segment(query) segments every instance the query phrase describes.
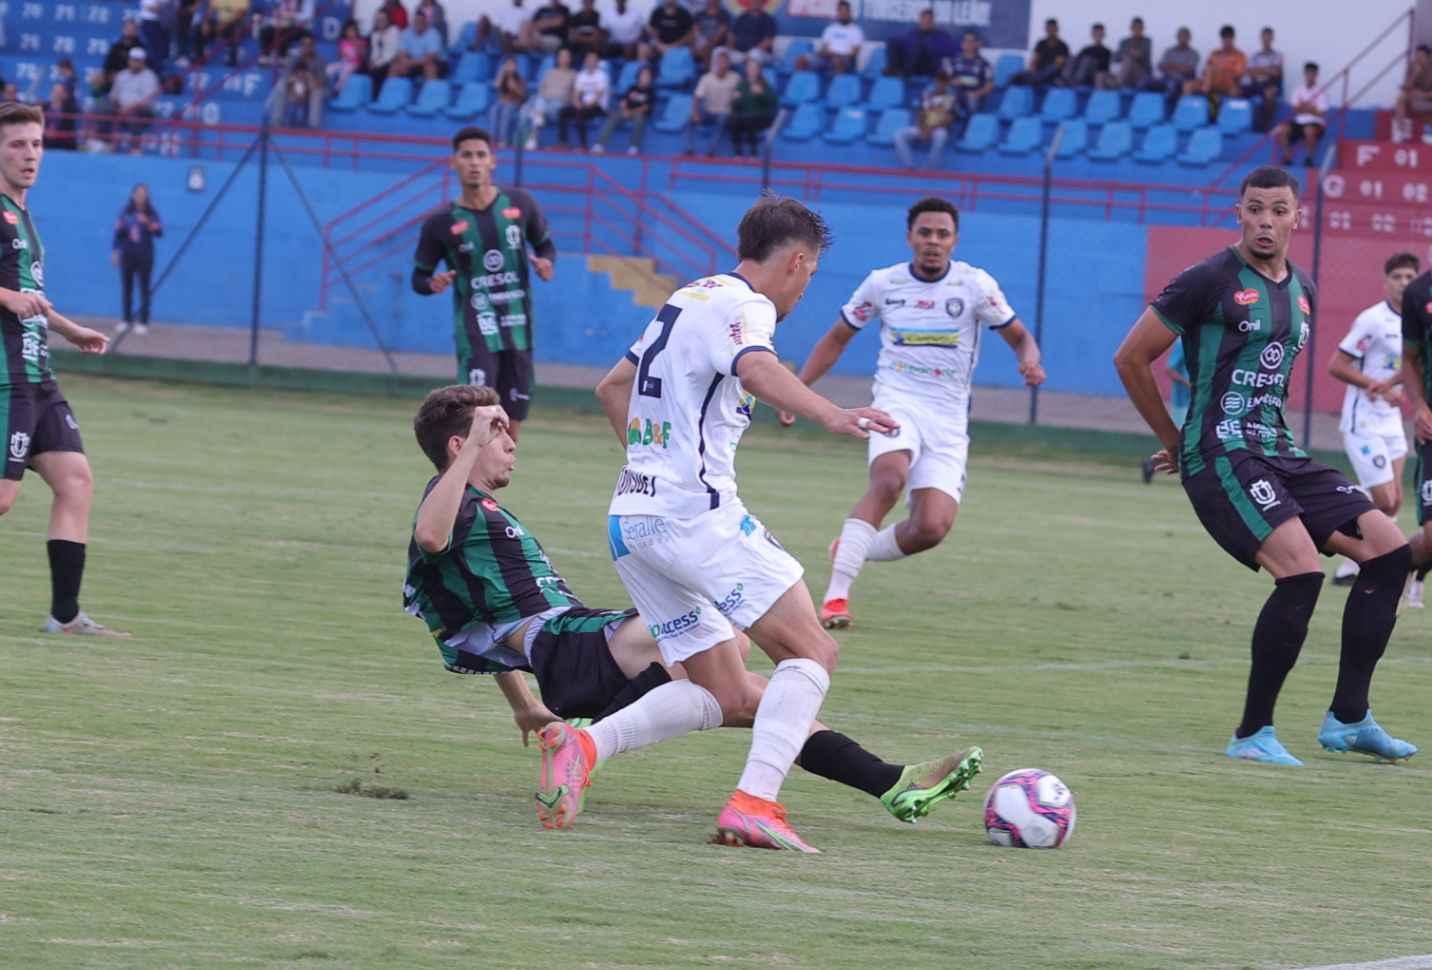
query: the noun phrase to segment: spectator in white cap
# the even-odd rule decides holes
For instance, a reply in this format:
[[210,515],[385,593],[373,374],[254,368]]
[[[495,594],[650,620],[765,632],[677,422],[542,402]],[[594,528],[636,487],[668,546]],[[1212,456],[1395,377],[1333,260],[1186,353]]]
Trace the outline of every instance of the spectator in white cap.
[[[119,120],[121,129],[134,137],[130,147],[131,153],[138,154],[141,149],[140,137],[155,117],[151,101],[159,93],[159,80],[147,64],[148,56],[143,46],[129,49],[126,69],[115,76],[108,98],[99,108],[99,113]],[[108,142],[113,137],[114,121],[106,120],[100,126],[100,138]]]

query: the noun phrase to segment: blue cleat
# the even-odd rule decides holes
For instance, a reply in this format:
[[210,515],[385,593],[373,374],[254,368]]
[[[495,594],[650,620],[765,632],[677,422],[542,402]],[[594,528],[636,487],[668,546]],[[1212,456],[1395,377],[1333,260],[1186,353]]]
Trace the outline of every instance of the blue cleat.
[[1273,726],[1268,725],[1246,738],[1233,737],[1226,751],[1228,757],[1265,763],[1301,766],[1303,762],[1291,755],[1276,738]]
[[1391,737],[1373,718],[1370,711],[1362,720],[1354,724],[1343,724],[1330,711],[1325,717],[1320,728],[1318,738],[1324,750],[1340,753],[1363,753],[1385,761],[1394,762],[1408,759],[1417,753],[1418,748],[1409,742]]

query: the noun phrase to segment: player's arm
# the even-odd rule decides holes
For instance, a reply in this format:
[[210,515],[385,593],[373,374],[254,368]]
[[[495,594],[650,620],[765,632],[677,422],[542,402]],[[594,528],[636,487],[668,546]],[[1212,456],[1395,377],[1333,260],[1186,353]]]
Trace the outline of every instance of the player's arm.
[[899,424],[888,413],[872,408],[843,409],[813,391],[781,364],[774,353],[764,347],[754,352],[743,352],[736,357],[733,369],[742,386],[759,400],[778,409],[812,420],[833,433],[868,439],[870,431],[889,434],[899,429]]
[[424,296],[442,293],[456,278],[456,269],[450,269],[444,272],[435,272],[438,265],[446,259],[446,249],[439,234],[439,217],[435,216],[424,222],[414,259],[414,266],[410,281],[413,291]]
[[1041,362],[1041,352],[1033,336],[1016,317],[995,330],[1015,352],[1018,360],[1018,370],[1025,380],[1026,386],[1039,386],[1047,378]]
[[1402,372],[1404,389],[1413,411],[1415,436],[1420,441],[1432,440],[1432,411],[1424,393],[1424,365],[1421,354],[1421,345],[1408,342],[1404,345]]
[[523,207],[530,213],[525,225],[526,237],[535,252],[529,256],[529,261],[540,279],[545,282],[553,278],[557,251],[548,223],[529,194],[523,197]]
[[104,354],[110,342],[108,336],[99,331],[82,326],[50,308],[47,315],[49,330],[58,334],[79,348],[83,354]]
[[518,671],[506,671],[493,677],[512,710],[515,722],[522,732],[523,745],[528,746],[530,733],[543,727],[548,724],[562,719],[548,709],[532,693],[522,672]]
[[[799,373],[799,380],[809,387],[827,373],[843,353],[853,336],[860,331],[848,323],[843,314],[825,335],[820,338]],[[795,415],[788,411],[778,411],[778,419],[783,426],[794,425]]]
[[632,390],[637,374],[637,361],[634,353],[629,352],[602,378],[597,387],[595,393],[621,445],[626,448],[626,423]]
[[41,293],[27,293],[0,287],[0,305],[23,321],[50,312],[51,305],[47,298]]
[[422,503],[418,511],[414,528],[414,540],[424,552],[438,554],[448,549],[454,524],[458,516],[469,476],[481,449],[494,438],[506,431],[508,420],[500,405],[475,408],[472,423],[460,449]]
[[1164,355],[1177,337],[1151,307],[1146,309],[1124,340],[1114,357],[1114,365],[1133,404],[1163,446],[1162,460],[1170,473],[1176,472],[1179,432],[1165,408],[1153,371],[1153,363]]

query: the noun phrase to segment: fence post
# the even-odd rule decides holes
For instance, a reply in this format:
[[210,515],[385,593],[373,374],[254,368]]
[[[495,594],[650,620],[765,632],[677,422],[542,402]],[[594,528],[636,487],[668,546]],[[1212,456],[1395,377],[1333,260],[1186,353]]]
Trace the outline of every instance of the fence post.
[[251,325],[249,363],[250,367],[256,367],[259,341],[262,291],[262,263],[265,233],[265,222],[268,158],[271,137],[269,117],[267,110],[261,122],[260,137],[260,152],[258,174],[259,181],[256,205],[256,219],[251,314]]
[[[1054,159],[1065,135],[1065,129],[1062,123],[1055,133],[1044,159],[1039,250],[1037,281],[1037,292],[1034,340],[1042,349],[1047,267],[1047,257],[1052,184],[1052,171]],[[1037,425],[1038,403],[1038,386],[1031,386],[1030,391],[1030,406],[1028,424]]]

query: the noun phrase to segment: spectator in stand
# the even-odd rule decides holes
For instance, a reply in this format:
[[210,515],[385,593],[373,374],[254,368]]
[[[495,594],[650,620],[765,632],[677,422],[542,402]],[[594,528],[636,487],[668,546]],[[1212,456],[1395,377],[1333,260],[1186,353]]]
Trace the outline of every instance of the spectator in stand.
[[1300,140],[1305,144],[1305,166],[1317,165],[1316,156],[1317,146],[1325,130],[1329,103],[1326,93],[1318,86],[1319,65],[1309,61],[1303,67],[1303,84],[1292,91],[1290,98],[1293,115],[1274,130],[1274,138],[1279,150],[1280,164],[1286,167],[1292,163],[1291,146]]
[[547,70],[539,80],[536,94],[528,104],[527,113],[529,133],[525,146],[529,150],[537,148],[541,127],[548,121],[558,116],[559,112],[570,103],[577,72],[572,68],[570,51],[563,47],[557,51],[554,65]]
[[274,126],[321,128],[328,66],[326,60],[317,52],[315,39],[309,34],[301,40],[298,48],[290,54],[286,64],[283,82],[275,87],[267,105]]
[[1121,40],[1114,54],[1110,72],[1100,79],[1098,86],[1105,89],[1138,89],[1152,78],[1152,42],[1144,33],[1145,26],[1142,17],[1133,17],[1130,23],[1130,35]]
[[723,52],[727,54],[732,64],[739,64],[748,58],[753,58],[763,65],[773,60],[773,50],[776,33],[776,21],[760,4],[754,4],[733,19],[730,30],[731,46],[714,52],[713,56]]
[[932,85],[923,93],[917,117],[917,124],[897,131],[894,136],[894,146],[906,170],[916,168],[911,147],[917,143],[930,145],[925,168],[937,169],[956,117],[957,96],[950,84],[949,75],[942,70],[935,75]]
[[490,123],[496,147],[505,147],[516,144],[518,139],[518,127],[522,107],[527,99],[527,85],[518,69],[517,59],[513,56],[506,56],[502,62],[493,83],[496,98],[490,111]]
[[176,65],[182,69],[190,67],[193,51],[193,37],[197,21],[200,16],[203,0],[179,0],[175,17],[175,27],[174,42],[177,58]]
[[536,9],[533,14],[528,39],[530,49],[551,53],[562,48],[566,43],[571,11],[559,0],[550,0],[547,4]]
[[584,57],[589,50],[600,53],[606,50],[605,34],[601,26],[601,17],[595,8],[595,0],[581,0],[581,8],[569,21],[568,44],[573,51],[574,57]]
[[414,11],[411,21],[411,25],[401,36],[398,53],[391,67],[390,76],[421,77],[431,80],[438,79],[446,73],[447,65],[444,55],[444,45],[438,33],[428,23],[424,14]]
[[993,71],[989,62],[980,55],[981,42],[975,31],[967,30],[961,37],[961,54],[946,61],[945,73],[949,74],[956,95],[955,106],[956,120],[963,123],[979,110],[984,99],[994,88]]
[[475,24],[474,39],[468,50],[481,53],[501,54],[504,50],[502,33],[492,17],[484,13],[478,15]]
[[77,101],[62,82],[54,82],[51,87],[49,100],[44,104],[44,123],[43,144],[46,149],[74,150],[78,148],[77,138],[77,114],[81,111]]
[[67,57],[62,57],[56,62],[55,72],[59,79],[58,83],[63,85],[71,98],[76,97],[78,85],[78,76],[72,60]]
[[134,137],[130,149],[133,154],[140,154],[142,136],[154,117],[151,101],[159,92],[158,77],[147,67],[147,53],[143,47],[134,47],[129,50],[127,68],[115,76],[107,99],[98,109],[98,113],[107,117],[100,125],[100,138],[105,141],[112,140],[116,149],[121,143],[119,139],[113,139],[114,124],[117,119],[122,130]]
[[637,46],[641,38],[645,25],[645,20],[639,11],[633,10],[627,0],[615,0],[614,9],[602,14],[602,25],[607,34],[609,44],[607,56],[625,59],[631,59],[637,57]]
[[23,103],[24,100],[15,82],[4,82],[2,88],[0,88],[0,102],[19,102]]
[[731,57],[723,51],[715,55],[713,68],[702,76],[697,83],[692,100],[692,111],[690,121],[686,131],[685,154],[690,155],[695,153],[697,127],[701,125],[711,125],[711,133],[706,145],[705,155],[714,156],[731,117],[732,105],[740,78],[731,68]]
[[157,75],[162,72],[164,64],[169,57],[170,35],[166,22],[165,0],[140,0],[138,13],[139,29],[139,36],[146,50],[150,67]]
[[497,45],[502,52],[526,51],[530,43],[531,22],[523,5],[523,0],[511,0],[510,4],[502,7],[491,15],[490,20],[486,15],[479,17],[479,35],[483,34],[483,23],[486,19],[495,33]]
[[385,9],[379,9],[373,14],[372,29],[368,38],[368,56],[367,71],[372,80],[373,96],[376,100],[401,50],[401,32],[397,26],[392,24]]
[[1241,84],[1243,96],[1254,102],[1254,130],[1261,132],[1271,129],[1278,102],[1283,90],[1283,70],[1284,56],[1273,48],[1274,32],[1271,27],[1264,27],[1260,35],[1261,49],[1250,57],[1248,63],[1248,73]]
[[1209,97],[1211,115],[1216,115],[1216,103],[1224,97],[1238,97],[1242,92],[1242,82],[1248,72],[1248,57],[1235,45],[1235,29],[1230,25],[1224,25],[1219,32],[1221,44],[1207,58],[1202,76],[1185,84],[1184,94],[1203,94]]
[[593,119],[605,116],[610,94],[610,80],[596,51],[588,51],[584,57],[582,69],[578,72],[574,81],[570,103],[562,108],[558,115],[559,127],[559,143],[565,147],[571,147],[568,137],[568,124],[574,121],[581,150],[585,152],[588,148],[587,125]]
[[362,72],[366,62],[367,46],[359,31],[356,21],[350,19],[344,23],[337,47],[338,59],[327,66],[327,85],[335,96],[341,92],[351,74]]
[[286,54],[290,47],[306,37],[311,36],[315,13],[315,0],[277,0],[260,32],[261,64],[278,63]]
[[936,27],[934,9],[925,9],[919,15],[916,27],[899,38],[893,38],[887,41],[887,74],[901,77],[933,75],[946,58],[952,56],[957,52],[958,46],[950,34]]
[[719,0],[706,0],[702,9],[694,15],[693,55],[698,65],[705,69],[709,68],[712,56],[717,49],[729,43],[730,16]]
[[691,13],[677,3],[677,0],[664,0],[661,4],[653,9],[648,22],[647,38],[660,56],[677,47],[691,47],[694,41],[695,23]]
[[448,42],[448,29],[445,10],[439,0],[421,0],[414,9],[414,13],[422,13],[426,19],[431,29],[435,31],[441,40],[445,49]]
[[1042,88],[1057,82],[1062,77],[1069,59],[1069,47],[1059,36],[1059,25],[1056,18],[1048,18],[1045,23],[1045,36],[1034,46],[1027,70],[1015,74],[1011,79],[1011,84]]
[[1091,28],[1091,43],[1081,50],[1070,62],[1064,76],[1068,85],[1076,87],[1091,87],[1101,78],[1109,75],[1112,57],[1112,51],[1104,44],[1105,28],[1102,23],[1094,23]]
[[1187,27],[1180,27],[1176,34],[1176,44],[1166,49],[1158,65],[1159,77],[1151,80],[1144,85],[1144,89],[1162,92],[1171,100],[1177,97],[1190,82],[1196,82],[1200,60],[1197,50],[1190,46],[1191,32]]
[[1417,47],[1410,63],[1396,103],[1392,135],[1395,142],[1403,142],[1414,138],[1412,115],[1425,115],[1432,111],[1432,48],[1424,44]]
[[850,3],[846,0],[841,0],[837,5],[837,19],[824,28],[817,48],[818,66],[827,69],[833,74],[841,74],[855,69],[858,56],[864,40],[863,29],[852,20]]
[[410,25],[408,11],[400,0],[384,0],[380,9],[386,14],[389,23],[401,31],[406,30]]
[[751,157],[758,157],[758,141],[760,134],[769,128],[773,122],[778,108],[778,94],[767,80],[761,64],[753,58],[747,58],[743,65],[744,75],[737,86],[729,124],[733,145],[734,154],[739,157],[743,154],[743,144],[748,145]]
[[103,66],[103,89],[94,93],[103,94],[109,91],[115,77],[127,67],[129,59],[129,52],[135,48],[142,48],[143,44],[139,37],[139,23],[132,19],[126,19],[122,25],[120,38],[109,47]]
[[225,64],[230,68],[237,67],[239,46],[243,39],[246,17],[249,8],[247,0],[209,0],[208,6],[195,30],[192,48],[194,61],[199,64],[205,63],[211,46],[221,42],[227,45]]
[[[161,221],[151,202],[148,187],[141,183],[133,187],[129,200],[116,221],[111,254],[111,263],[120,269],[122,286],[122,320],[116,329],[120,335],[132,329],[137,336],[147,334],[151,302],[150,280],[154,261],[154,239],[162,235],[163,229]],[[139,289],[138,317],[133,313],[133,292],[136,281]]]
[[621,97],[618,110],[609,114],[593,150],[597,155],[604,152],[608,141],[620,123],[629,121],[633,127],[627,153],[634,156],[640,152],[643,131],[656,99],[653,68],[644,64],[638,71],[634,82]]

